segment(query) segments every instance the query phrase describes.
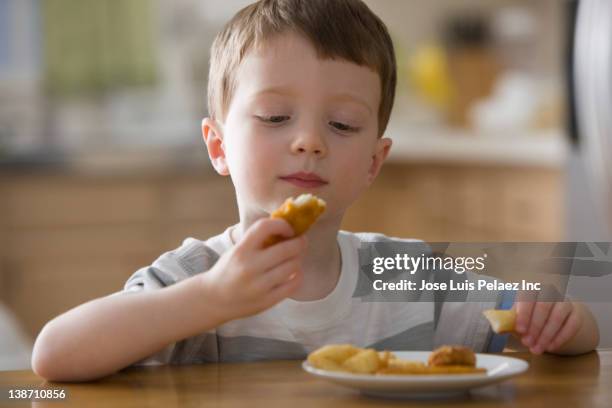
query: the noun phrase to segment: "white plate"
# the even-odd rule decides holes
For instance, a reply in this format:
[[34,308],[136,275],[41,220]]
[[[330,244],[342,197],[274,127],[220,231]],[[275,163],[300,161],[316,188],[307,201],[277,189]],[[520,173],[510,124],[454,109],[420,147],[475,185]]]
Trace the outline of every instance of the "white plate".
[[[528,369],[529,364],[522,360],[504,356],[484,354],[476,354],[478,367],[486,368],[488,372],[479,374],[429,375],[378,375],[356,374],[330,371],[314,368],[305,360],[302,365],[304,370],[313,375],[340,385],[356,389],[367,395],[380,396],[396,398],[445,398],[467,393],[469,389],[499,382],[522,373]],[[398,358],[426,362],[431,352],[400,352],[393,352]]]

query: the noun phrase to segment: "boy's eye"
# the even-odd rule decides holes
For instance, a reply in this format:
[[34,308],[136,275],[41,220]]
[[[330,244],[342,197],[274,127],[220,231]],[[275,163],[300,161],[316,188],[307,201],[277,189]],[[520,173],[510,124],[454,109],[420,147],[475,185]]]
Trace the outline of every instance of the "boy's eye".
[[348,125],[340,122],[332,121],[328,123],[336,129],[345,132],[355,132],[359,130],[359,128]]
[[272,115],[270,116],[256,116],[260,121],[268,123],[277,124],[281,123],[290,119],[290,117],[285,115]]

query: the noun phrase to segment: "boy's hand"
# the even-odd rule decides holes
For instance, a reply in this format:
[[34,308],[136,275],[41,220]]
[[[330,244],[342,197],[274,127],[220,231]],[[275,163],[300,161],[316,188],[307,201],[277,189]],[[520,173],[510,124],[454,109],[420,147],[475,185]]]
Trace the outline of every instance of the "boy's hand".
[[306,240],[304,236],[288,239],[264,249],[264,241],[274,234],[290,238],[294,235],[293,229],[285,220],[264,218],[258,221],[249,228],[240,242],[222,256],[211,270],[201,275],[202,279],[208,283],[212,296],[223,316],[223,320],[230,320],[252,315],[269,308],[290,295],[302,283],[302,256],[306,247]]
[[515,305],[517,315],[515,329],[523,344],[528,347],[531,353],[540,354],[544,352],[555,352],[568,341],[576,335],[582,323],[582,316],[571,301],[555,302],[517,301]]

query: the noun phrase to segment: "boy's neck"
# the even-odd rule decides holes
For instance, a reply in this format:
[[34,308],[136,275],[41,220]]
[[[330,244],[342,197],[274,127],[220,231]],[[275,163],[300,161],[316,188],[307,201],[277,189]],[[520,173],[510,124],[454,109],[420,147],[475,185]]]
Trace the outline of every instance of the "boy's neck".
[[[308,246],[303,259],[303,281],[301,286],[292,294],[291,298],[300,301],[309,301],[321,299],[330,294],[336,286],[340,276],[341,262],[340,250],[337,239],[341,218],[337,220],[319,220],[307,231]],[[233,242],[239,242],[241,238],[252,222],[248,225],[242,221],[230,230]]]

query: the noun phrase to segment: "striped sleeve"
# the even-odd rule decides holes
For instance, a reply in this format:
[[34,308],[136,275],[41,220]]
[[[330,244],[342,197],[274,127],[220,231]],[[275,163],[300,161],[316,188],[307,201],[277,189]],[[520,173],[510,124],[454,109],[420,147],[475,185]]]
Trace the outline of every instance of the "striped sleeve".
[[[149,266],[139,269],[127,280],[122,291],[118,292],[112,295],[131,294],[140,293],[145,291],[158,290],[172,285],[180,281],[204,272],[210,269],[219,259],[219,255],[213,250],[200,241],[193,239],[188,239],[177,249],[164,253]],[[182,355],[185,348],[195,341],[206,337],[215,336],[214,331],[210,333],[204,333],[191,339],[187,339],[180,342],[171,344],[155,354],[133,364],[133,366],[170,364],[177,360],[177,353]]]

